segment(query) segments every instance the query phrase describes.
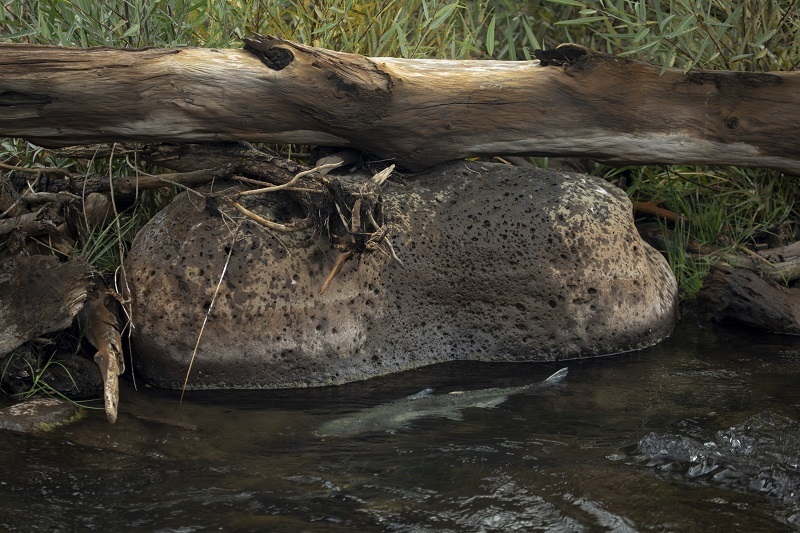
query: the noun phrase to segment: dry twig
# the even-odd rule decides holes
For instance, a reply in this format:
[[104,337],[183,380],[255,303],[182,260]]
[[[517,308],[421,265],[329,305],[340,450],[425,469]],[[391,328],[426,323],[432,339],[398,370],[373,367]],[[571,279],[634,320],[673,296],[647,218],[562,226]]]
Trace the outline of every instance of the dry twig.
[[230,204],[238,211],[245,216],[268,229],[286,233],[310,228],[313,224],[312,220],[309,218],[303,219],[291,224],[282,224],[270,221],[246,208],[239,203],[233,200],[230,200]]
[[351,250],[346,250],[340,252],[337,257],[333,267],[330,273],[323,284],[319,294],[322,295],[328,288],[333,280],[340,272],[343,266],[347,260],[354,256],[354,252]]
[[292,180],[283,184],[270,186],[252,190],[242,191],[237,193],[236,197],[240,197],[265,193],[270,193],[284,190],[293,186],[301,178],[318,172],[329,171],[342,165],[343,164],[340,162],[321,165],[308,170],[297,173]]
[[222,271],[204,319],[198,334],[195,346],[191,355],[190,361],[187,369],[184,382],[181,393],[180,403],[182,403],[194,361],[196,357],[199,346],[204,330],[214,306],[223,280],[225,276],[236,241],[236,233],[234,233]]

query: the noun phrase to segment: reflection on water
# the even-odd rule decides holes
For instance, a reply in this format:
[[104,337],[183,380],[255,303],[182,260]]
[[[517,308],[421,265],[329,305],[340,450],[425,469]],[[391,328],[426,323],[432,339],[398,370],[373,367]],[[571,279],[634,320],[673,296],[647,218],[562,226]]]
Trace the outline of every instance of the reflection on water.
[[336,388],[297,391],[190,393],[180,406],[176,394],[123,388],[119,423],[108,425],[102,411],[91,412],[85,420],[41,438],[0,432],[0,529],[16,531],[130,530],[175,531],[240,530],[315,531],[458,531],[715,530],[726,529],[775,531],[800,527],[800,402],[800,339],[738,332],[697,330],[685,323],[674,338],[657,347],[633,354],[569,363],[570,373],[563,385],[532,395],[514,396],[497,408],[464,410],[464,420],[422,419],[401,432],[323,440],[313,434],[321,424],[343,415],[433,387],[438,392],[519,385],[542,380],[563,365],[451,363]]

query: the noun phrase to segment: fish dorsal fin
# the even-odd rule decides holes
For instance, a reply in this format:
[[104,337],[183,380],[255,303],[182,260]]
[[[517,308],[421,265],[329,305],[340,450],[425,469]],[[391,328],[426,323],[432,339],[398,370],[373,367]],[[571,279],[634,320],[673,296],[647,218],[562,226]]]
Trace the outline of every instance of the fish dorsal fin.
[[562,381],[567,376],[568,372],[568,368],[562,368],[547,378],[545,379],[543,383],[556,383]]
[[430,388],[428,388],[409,396],[405,399],[411,400],[415,400],[424,398],[428,397],[432,395],[434,391],[434,389]]

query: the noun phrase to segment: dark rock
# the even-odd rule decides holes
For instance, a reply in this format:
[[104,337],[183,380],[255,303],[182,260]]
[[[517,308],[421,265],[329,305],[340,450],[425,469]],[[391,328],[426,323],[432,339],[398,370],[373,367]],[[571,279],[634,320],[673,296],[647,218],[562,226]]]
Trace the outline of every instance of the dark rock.
[[[548,361],[615,353],[649,346],[669,335],[675,322],[677,283],[662,256],[640,240],[633,223],[631,204],[623,192],[594,177],[497,165],[459,162],[431,170],[404,183],[390,183],[382,196],[388,210],[397,208],[408,217],[412,231],[393,240],[405,269],[378,253],[348,263],[323,296],[318,294],[338,255],[325,238],[308,231],[277,235],[245,220],[237,232],[230,217],[221,218],[198,197],[182,195],[140,231],[126,263],[132,293],[134,362],[139,375],[159,386],[181,388],[198,335],[232,245],[233,252],[201,340],[188,388],[223,387],[274,388],[338,384],[449,360],[514,361]],[[274,193],[250,207],[266,218],[281,221],[287,218],[286,200]]]
[[684,435],[651,433],[642,438],[629,455],[633,463],[647,466],[673,479],[717,485],[741,492],[758,492],[784,503],[794,503],[800,500],[800,474],[797,467],[800,461],[797,445],[800,434],[800,423],[769,411],[765,411],[752,416],[739,424],[701,441]]
[[729,321],[773,333],[800,334],[800,289],[787,288],[767,279],[762,278],[757,274],[748,270],[738,269],[725,265],[715,265],[703,281],[703,288],[699,291],[697,298],[700,309],[717,322]]

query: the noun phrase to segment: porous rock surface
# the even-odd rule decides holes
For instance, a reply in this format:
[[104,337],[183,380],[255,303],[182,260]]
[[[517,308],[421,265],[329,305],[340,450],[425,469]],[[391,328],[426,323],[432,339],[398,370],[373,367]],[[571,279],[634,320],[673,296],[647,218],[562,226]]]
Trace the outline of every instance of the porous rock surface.
[[[457,162],[403,180],[391,179],[384,191],[384,204],[400,208],[410,222],[411,232],[393,239],[404,268],[380,254],[349,261],[322,297],[318,293],[338,254],[325,238],[309,230],[279,235],[245,220],[236,232],[234,220],[221,216],[200,197],[183,195],[158,215],[139,233],[127,260],[127,274],[132,288],[134,361],[138,374],[159,387],[181,388],[198,336],[230,251],[230,257],[192,367],[187,388],[279,388],[338,384],[449,360],[512,361],[551,361],[623,352],[651,345],[671,334],[676,314],[676,282],[663,257],[641,240],[633,224],[631,204],[623,192],[601,180],[587,176],[480,163]],[[252,206],[263,216],[281,223],[294,216],[277,193]]]

